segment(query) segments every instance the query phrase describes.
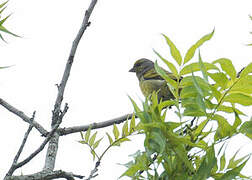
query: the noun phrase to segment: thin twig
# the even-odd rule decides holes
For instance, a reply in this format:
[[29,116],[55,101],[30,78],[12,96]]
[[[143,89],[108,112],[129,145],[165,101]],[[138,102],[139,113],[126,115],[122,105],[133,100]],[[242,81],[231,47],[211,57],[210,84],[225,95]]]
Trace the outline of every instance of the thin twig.
[[114,124],[119,124],[127,120],[132,118],[132,114],[127,114],[120,117],[105,121],[97,123],[93,123],[86,125],[80,126],[76,126],[65,128],[60,128],[56,131],[58,131],[60,136],[67,135],[73,133],[84,131],[87,131],[90,126],[91,126],[92,129],[97,129],[110,126]]
[[[11,167],[6,175],[7,176],[11,176],[15,170],[16,169],[15,167],[19,158],[21,154],[21,152],[22,152],[28,137],[33,127],[31,124],[30,124],[27,131],[26,132],[24,136],[23,140],[19,149],[15,157],[11,166]],[[36,111],[35,110],[31,119],[31,123],[34,120]]]
[[[59,127],[60,123],[57,123],[54,128],[53,128],[51,132],[50,131],[47,137],[39,147],[40,148],[38,148],[26,158],[22,161],[18,163],[14,164],[13,165],[13,171],[12,173],[17,169],[21,167],[27,163],[32,159],[40,152],[44,149],[45,145],[47,144],[54,134],[58,127]],[[8,174],[5,176],[9,176]]]
[[58,86],[58,92],[53,112],[52,125],[56,123],[60,112],[61,106],[61,104],[63,100],[64,91],[70,74],[71,69],[74,59],[75,54],[79,43],[81,38],[83,35],[86,29],[90,24],[89,19],[92,12],[97,2],[97,0],[92,0],[90,4],[88,9],[86,10],[84,18],[80,29],[74,41],[73,42],[69,57],[66,64],[63,76],[61,82]]
[[21,111],[11,105],[2,99],[0,97],[0,104],[5,108],[22,119],[26,122],[30,124],[36,128],[42,135],[42,136],[46,136],[48,133],[39,123],[35,121],[31,121],[31,118],[26,115]]

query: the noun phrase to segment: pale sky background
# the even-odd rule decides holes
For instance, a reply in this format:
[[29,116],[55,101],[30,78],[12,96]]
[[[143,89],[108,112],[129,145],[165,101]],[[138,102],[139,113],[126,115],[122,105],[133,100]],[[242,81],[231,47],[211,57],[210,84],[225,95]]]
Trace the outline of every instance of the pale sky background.
[[[246,0],[125,0],[99,0],[91,17],[91,25],[85,33],[79,45],[63,101],[69,103],[69,108],[61,127],[87,124],[111,119],[134,111],[127,95],[129,95],[139,103],[143,97],[139,89],[137,79],[134,74],[127,73],[137,58],[145,57],[154,60],[158,59],[152,51],[153,48],[170,60],[169,49],[160,33],[168,35],[183,54],[194,43],[202,36],[209,33],[215,28],[215,33],[212,39],[201,47],[202,60],[208,62],[224,57],[231,59],[238,71],[252,60],[252,48],[244,45],[252,42],[252,37],[249,33],[252,29],[252,22],[248,16],[252,11],[252,0]],[[8,43],[0,42],[1,52],[0,66],[15,65],[11,68],[0,71],[0,77],[1,98],[2,98],[31,117],[33,110],[37,111],[36,120],[49,130],[51,120],[51,115],[57,92],[56,84],[60,82],[66,61],[68,57],[72,43],[80,26],[82,19],[90,1],[84,0],[67,1],[63,0],[45,0],[41,1],[27,0],[10,0],[6,13],[13,13],[6,26],[13,32],[18,34],[24,38],[17,38],[5,36]],[[1,147],[0,154],[0,179],[7,172],[29,125],[0,106],[0,117],[1,121],[0,132]],[[95,165],[87,147],[76,142],[81,139],[79,133],[60,138],[59,148],[55,170],[61,169],[83,175],[88,175]],[[133,153],[143,146],[139,137],[136,141],[125,143],[119,148],[114,148],[105,156],[99,169],[99,176],[95,179],[116,179],[124,172],[125,168],[117,164],[129,162],[128,155]],[[231,156],[240,148],[239,157],[250,152],[252,148],[252,141],[242,136],[238,136],[229,143],[230,152]],[[27,174],[39,171],[44,167],[45,150],[28,164],[17,170],[16,174]],[[26,157],[38,147],[43,139],[34,128],[31,134],[21,158]],[[251,176],[252,158],[242,172]],[[104,132],[100,132],[97,136],[102,137]],[[111,133],[111,127],[105,130]],[[249,117],[244,119],[248,119],[252,113],[248,110]],[[109,140],[104,139],[104,144]]]

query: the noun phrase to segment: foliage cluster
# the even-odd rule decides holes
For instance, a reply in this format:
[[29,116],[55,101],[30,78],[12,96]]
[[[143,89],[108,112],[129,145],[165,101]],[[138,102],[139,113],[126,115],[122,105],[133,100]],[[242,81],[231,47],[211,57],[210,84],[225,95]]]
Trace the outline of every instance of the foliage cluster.
[[[6,1],[0,4],[0,32],[3,32],[14,36],[17,37],[19,36],[11,32],[7,29],[4,27],[4,24],[6,21],[10,16],[11,15],[5,16],[7,17],[2,18],[2,15],[7,6],[6,5],[8,1]],[[5,41],[2,34],[0,33],[0,38],[4,41]]]
[[[175,98],[174,100],[167,101],[158,103],[156,94],[154,92],[152,97],[144,102],[141,110],[133,100],[132,101],[136,114],[141,121],[140,130],[145,133],[145,151],[138,154],[124,175],[129,176],[135,179],[200,179],[206,179],[210,177],[217,179],[222,179],[249,178],[240,173],[251,155],[247,155],[239,159],[235,159],[237,153],[227,162],[224,147],[226,142],[232,137],[241,133],[251,139],[252,118],[250,121],[245,121],[246,115],[240,109],[244,106],[252,106],[252,74],[252,62],[241,71],[238,74],[230,59],[222,58],[215,60],[211,63],[203,62],[199,52],[198,62],[189,63],[194,56],[196,50],[205,42],[211,39],[215,31],[204,36],[189,48],[184,58],[171,40],[167,36],[163,35],[170,49],[171,54],[176,63],[174,64],[164,58],[158,53],[154,51],[158,56],[167,66],[172,73],[179,79],[183,76],[182,80],[176,82],[170,79],[162,69],[155,62],[155,69],[167,82]],[[175,121],[169,118],[170,111],[162,109],[173,104],[179,121]],[[219,150],[217,145],[223,143]],[[195,117],[190,122],[189,117]]]
[[[136,115],[140,120],[135,126],[135,116],[131,119],[130,128],[128,128],[128,121],[123,125],[121,138],[119,138],[119,130],[115,124],[113,129],[114,140],[107,134],[110,144],[101,156],[96,155],[95,150],[101,140],[94,142],[96,132],[89,140],[90,129],[82,138],[81,143],[88,144],[94,157],[97,156],[99,161],[106,151],[111,147],[128,140],[128,136],[141,133],[145,135],[144,146],[146,151],[138,151],[132,156],[133,160],[126,164],[127,170],[121,175],[130,177],[133,179],[190,179],[199,180],[206,179],[211,177],[215,179],[250,179],[240,173],[250,156],[250,154],[236,160],[237,151],[230,159],[226,159],[226,144],[231,137],[242,134],[252,139],[252,117],[249,121],[245,121],[247,115],[241,110],[246,106],[252,106],[252,73],[252,63],[246,66],[243,70],[238,73],[234,67],[231,60],[226,58],[222,58],[215,60],[211,63],[203,62],[199,51],[198,61],[190,63],[194,56],[197,49],[204,43],[212,38],[214,31],[204,36],[189,48],[184,58],[171,40],[165,35],[163,35],[170,49],[170,53],[175,61],[174,64],[163,57],[159,53],[154,50],[158,57],[166,64],[168,68],[177,78],[177,82],[169,78],[159,65],[155,61],[155,69],[166,81],[175,98],[175,99],[162,102],[158,102],[157,93],[153,92],[152,96],[146,99],[141,108],[131,99]],[[171,112],[177,115],[178,119],[170,119]],[[178,80],[183,77],[181,81]]]

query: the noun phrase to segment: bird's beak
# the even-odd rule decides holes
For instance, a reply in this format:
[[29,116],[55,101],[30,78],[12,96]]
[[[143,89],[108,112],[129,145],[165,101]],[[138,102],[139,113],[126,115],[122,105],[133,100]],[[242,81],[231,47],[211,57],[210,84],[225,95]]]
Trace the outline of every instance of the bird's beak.
[[136,69],[134,67],[130,69],[129,72],[136,72]]

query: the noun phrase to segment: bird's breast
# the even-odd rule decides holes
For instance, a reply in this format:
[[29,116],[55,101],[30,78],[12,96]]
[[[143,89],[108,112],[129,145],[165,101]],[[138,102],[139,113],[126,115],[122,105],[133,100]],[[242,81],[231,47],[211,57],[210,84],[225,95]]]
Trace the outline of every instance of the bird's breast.
[[167,83],[163,80],[142,80],[144,81],[140,81],[140,88],[144,96],[147,97],[152,94],[153,90],[154,91],[158,92],[156,91],[161,90],[159,89]]

